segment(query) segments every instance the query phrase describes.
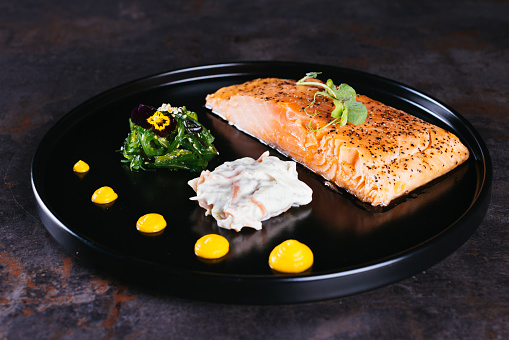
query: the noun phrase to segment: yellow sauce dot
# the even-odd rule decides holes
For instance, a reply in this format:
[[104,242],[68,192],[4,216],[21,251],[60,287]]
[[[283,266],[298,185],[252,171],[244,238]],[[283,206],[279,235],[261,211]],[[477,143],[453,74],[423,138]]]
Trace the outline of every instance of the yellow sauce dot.
[[227,239],[220,235],[214,234],[209,234],[202,237],[196,242],[195,247],[195,254],[200,257],[206,259],[216,259],[220,258],[224,256],[228,253],[229,249],[229,243]]
[[269,259],[269,266],[276,271],[284,273],[297,273],[304,272],[312,266],[314,260],[312,252],[308,246],[295,240],[287,240],[275,247],[270,254]]
[[107,186],[105,186],[96,190],[92,196],[92,200],[94,203],[101,204],[105,204],[110,203],[114,201],[118,198],[118,196],[113,190],[113,189]]
[[84,173],[88,172],[90,168],[88,164],[81,160],[79,160],[73,167],[73,171],[77,173]]
[[164,229],[167,224],[163,216],[159,214],[155,213],[149,213],[139,218],[136,224],[137,230],[144,233],[156,233]]

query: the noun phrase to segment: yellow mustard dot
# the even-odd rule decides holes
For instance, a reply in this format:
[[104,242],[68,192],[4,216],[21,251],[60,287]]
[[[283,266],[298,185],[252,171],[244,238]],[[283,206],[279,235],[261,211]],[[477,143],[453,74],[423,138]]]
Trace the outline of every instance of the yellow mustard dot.
[[269,259],[269,266],[276,271],[284,273],[297,273],[304,272],[312,266],[314,260],[312,252],[308,246],[295,240],[287,240],[274,248],[270,254]]
[[229,243],[227,239],[220,235],[214,234],[209,234],[202,237],[196,242],[195,247],[195,254],[200,257],[206,259],[216,259],[220,258],[224,256],[228,253],[229,249]]
[[84,173],[88,172],[90,168],[88,164],[85,162],[81,160],[79,160],[73,167],[73,171],[77,173]]
[[162,215],[155,213],[149,213],[139,218],[136,224],[137,230],[144,233],[156,233],[164,229],[167,225],[166,221]]
[[92,200],[94,203],[101,204],[105,204],[110,203],[114,201],[118,198],[118,196],[113,190],[113,189],[107,186],[105,186],[96,190],[92,196]]

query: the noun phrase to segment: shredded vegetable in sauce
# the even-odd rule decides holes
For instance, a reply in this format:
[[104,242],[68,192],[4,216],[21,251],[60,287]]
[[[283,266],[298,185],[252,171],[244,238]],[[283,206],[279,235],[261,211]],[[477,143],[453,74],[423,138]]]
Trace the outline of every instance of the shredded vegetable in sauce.
[[294,206],[306,205],[312,201],[312,189],[306,184],[299,180],[295,161],[283,161],[274,156],[269,156],[268,150],[256,160],[249,157],[240,158],[234,161],[224,163],[211,172],[207,170],[202,171],[199,177],[187,182],[197,194],[190,199],[198,201],[199,205],[206,210],[206,215],[212,215],[216,220],[219,227],[239,231],[244,227],[249,227],[258,230],[262,229],[262,221],[281,214]]

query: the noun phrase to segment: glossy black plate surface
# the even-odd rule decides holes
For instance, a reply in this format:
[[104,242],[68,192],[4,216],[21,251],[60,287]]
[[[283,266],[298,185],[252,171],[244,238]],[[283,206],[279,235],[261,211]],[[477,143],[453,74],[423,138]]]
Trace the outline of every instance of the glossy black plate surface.
[[[44,137],[34,157],[32,167],[32,183],[42,221],[53,237],[71,253],[98,268],[140,284],[183,296],[226,302],[249,303],[293,303],[333,298],[361,292],[406,278],[434,264],[450,254],[469,238],[484,218],[489,203],[492,171],[488,151],[480,136],[464,118],[435,99],[399,83],[362,72],[322,65],[279,62],[255,62],[204,66],[163,73],[123,85],[92,98],[67,114]],[[391,208],[380,211],[368,208],[347,194],[327,189],[320,177],[299,166],[299,175],[314,191],[312,203],[265,222],[262,231],[246,230],[239,232],[219,229],[213,219],[188,198],[195,194],[186,182],[199,174],[161,170],[150,172],[131,172],[118,151],[129,131],[128,120],[131,109],[141,103],[154,106],[168,102],[175,106],[185,106],[198,113],[200,121],[216,136],[215,144],[221,154],[209,167],[245,156],[258,157],[267,147],[232,127],[204,108],[205,96],[222,87],[260,77],[300,78],[308,71],[322,71],[324,77],[347,83],[362,93],[454,132],[470,148],[471,156],[468,162],[432,184],[420,189]],[[283,275],[272,272],[268,265],[268,256],[273,247],[291,237],[308,245],[314,251],[315,261],[311,271],[297,275]],[[218,233],[230,240],[230,253],[221,261],[213,263],[201,261],[194,254],[194,242],[207,233]],[[149,237],[141,234],[134,228],[138,217],[150,212],[160,212],[170,224],[160,236]],[[120,195],[111,207],[103,208],[89,201],[96,188],[109,185]],[[80,158],[92,166],[89,173],[78,177],[71,168]],[[272,155],[283,156],[271,150]]]

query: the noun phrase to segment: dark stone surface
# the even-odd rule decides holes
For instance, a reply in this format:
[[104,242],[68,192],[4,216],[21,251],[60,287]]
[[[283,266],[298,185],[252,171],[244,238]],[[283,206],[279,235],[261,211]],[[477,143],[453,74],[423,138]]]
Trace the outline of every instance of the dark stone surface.
[[[345,3],[334,1],[180,1],[130,0],[70,2],[17,0],[0,2],[0,172],[3,184],[0,191],[0,339],[49,339],[260,338],[331,339],[349,338],[478,339],[509,339],[509,242],[508,177],[506,172],[509,156],[509,1],[393,1],[386,3],[370,0]],[[216,304],[158,295],[130,286],[102,274],[71,257],[47,232],[37,215],[30,182],[30,163],[39,141],[52,125],[67,112],[90,97],[121,83],[163,71],[205,64],[246,60],[279,60],[313,62],[353,68],[397,80],[438,98],[467,118],[484,138],[491,152],[494,172],[492,202],[485,219],[471,239],[452,255],[428,270],[398,283],[354,296],[322,302],[285,306],[246,306]]]

